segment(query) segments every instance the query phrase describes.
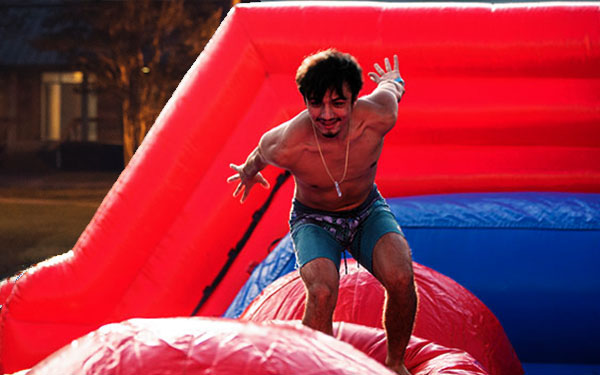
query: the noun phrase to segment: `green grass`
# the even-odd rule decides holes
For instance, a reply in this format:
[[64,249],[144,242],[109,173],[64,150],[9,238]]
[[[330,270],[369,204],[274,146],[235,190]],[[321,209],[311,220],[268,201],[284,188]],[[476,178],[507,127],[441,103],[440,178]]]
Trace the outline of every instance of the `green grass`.
[[34,264],[72,249],[79,237],[91,220],[101,202],[118,176],[118,173],[95,173],[89,172],[77,173],[57,172],[52,174],[19,177],[0,175],[0,280],[12,276]]
[[93,205],[74,205],[68,202],[60,203],[10,203],[0,202],[0,243],[2,247],[2,261],[0,265],[0,279],[10,276],[31,265],[55,255],[70,251],[98,208]]
[[107,192],[107,187],[97,188],[46,188],[36,189],[28,187],[14,187],[4,188],[0,187],[0,198],[29,199],[56,200],[65,200],[74,201],[95,202],[100,203],[102,198]]

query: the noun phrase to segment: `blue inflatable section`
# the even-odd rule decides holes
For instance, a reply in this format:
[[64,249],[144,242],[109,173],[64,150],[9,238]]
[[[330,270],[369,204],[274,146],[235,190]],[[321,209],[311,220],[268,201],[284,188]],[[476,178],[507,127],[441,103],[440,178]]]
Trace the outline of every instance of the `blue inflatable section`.
[[[477,193],[391,198],[388,202],[404,231],[412,248],[414,260],[449,276],[474,293],[494,312],[504,327],[522,362],[600,364],[600,322],[600,278],[598,270],[600,263],[600,194],[544,193]],[[225,315],[231,317],[237,317],[260,291],[271,282],[294,269],[295,260],[289,235],[278,245],[264,262],[258,266]]]
[[529,362],[599,363],[600,345],[597,338],[600,333],[600,278],[597,273],[600,262],[600,194],[536,193],[486,193],[482,194],[460,194],[390,199],[390,204],[410,243],[415,261],[428,266],[454,279],[477,295],[499,318],[521,360]]
[[295,269],[296,260],[290,235],[288,233],[269,254],[253,271],[250,277],[245,284],[240,290],[232,303],[226,311],[223,316],[229,318],[238,318],[255,297],[257,297],[264,288],[277,279]]

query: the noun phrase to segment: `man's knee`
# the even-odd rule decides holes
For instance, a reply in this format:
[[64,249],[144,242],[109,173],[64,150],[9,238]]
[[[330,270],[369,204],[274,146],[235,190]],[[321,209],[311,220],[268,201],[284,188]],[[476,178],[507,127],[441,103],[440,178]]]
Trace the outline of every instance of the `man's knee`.
[[335,305],[337,298],[339,283],[339,275],[334,263],[330,259],[324,258],[318,258],[308,263],[300,269],[300,274],[306,289],[308,299],[308,303],[320,306]]
[[384,286],[387,292],[391,294],[405,294],[407,290],[414,289],[414,276],[412,268],[408,268],[404,270],[399,270],[396,272],[391,272],[388,274],[382,276]]
[[[389,237],[388,250],[384,257],[383,261],[385,265],[378,268],[379,273],[379,278],[386,290],[391,294],[404,294],[408,290],[414,288],[414,275],[412,263],[412,259],[409,246],[404,237],[395,233],[391,233]],[[383,260],[379,259],[380,263]]]
[[337,299],[337,286],[322,282],[313,282],[306,285],[306,287],[309,303],[312,303],[318,306],[327,306],[333,304],[334,306]]
[[401,235],[393,231],[382,236],[376,244],[373,254],[373,269],[377,278],[385,285],[405,285],[411,280],[413,276],[411,251],[405,238]]

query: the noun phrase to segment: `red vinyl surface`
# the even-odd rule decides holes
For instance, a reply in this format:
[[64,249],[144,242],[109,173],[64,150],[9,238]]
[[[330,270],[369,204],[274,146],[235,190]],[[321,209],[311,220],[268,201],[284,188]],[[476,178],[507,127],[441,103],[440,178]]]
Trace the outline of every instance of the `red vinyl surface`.
[[[302,111],[302,101],[293,81],[295,70],[305,55],[332,46],[355,55],[366,72],[383,59],[397,53],[408,90],[401,103],[397,126],[387,137],[376,180],[384,196],[481,191],[557,191],[600,192],[600,3],[540,3],[536,5],[332,3],[279,3],[240,5],[230,12],[202,54],[192,66],[132,160],[105,199],[72,251],[39,265],[26,273],[5,295],[0,316],[0,363],[7,373],[30,367],[72,340],[103,325],[135,317],[150,318],[189,315],[249,225],[253,213],[265,200],[269,191],[256,189],[244,205],[231,198],[233,187],[225,182],[230,173],[229,162],[242,163],[266,130]],[[287,233],[287,219],[294,182],[286,182],[228,274],[198,314],[215,317],[223,313],[247,278],[248,266],[263,259],[272,240]],[[269,167],[264,173],[271,183],[280,171]],[[373,83],[366,79],[364,94],[373,90]]]
[[[454,281],[427,267],[414,263],[415,282],[417,286],[419,305],[414,327],[413,335],[436,343],[448,348],[456,348],[470,354],[492,375],[516,375],[523,374],[523,370],[514,350],[500,323],[491,311],[474,295]],[[371,274],[362,267],[358,268],[355,261],[351,260],[348,264],[348,274],[343,267],[340,271],[340,289],[333,319],[338,322],[348,322],[381,329],[385,294],[381,285]],[[257,322],[266,322],[274,320],[296,320],[302,318],[305,304],[305,289],[298,272],[293,272],[277,280],[267,287],[245,310],[239,319]]]
[[[75,341],[32,368],[26,375],[46,374],[125,375],[131,374],[244,375],[285,374],[318,374],[327,375],[374,374],[385,375],[394,373],[382,365],[386,355],[384,330],[347,323],[336,324],[334,330],[335,339],[325,334],[308,329],[298,322],[243,323],[236,321],[201,318],[167,318],[163,319],[134,319],[120,323],[107,325]],[[484,375],[489,374],[469,354],[456,349],[446,348],[427,340],[413,337],[407,347],[406,364],[413,375],[437,374],[468,375]]]

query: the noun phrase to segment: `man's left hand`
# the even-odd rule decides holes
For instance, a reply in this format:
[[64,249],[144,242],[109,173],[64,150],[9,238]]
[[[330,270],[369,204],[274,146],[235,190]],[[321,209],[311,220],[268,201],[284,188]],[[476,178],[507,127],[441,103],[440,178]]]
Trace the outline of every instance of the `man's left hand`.
[[368,75],[374,82],[378,84],[384,81],[393,81],[398,82],[404,89],[404,81],[401,77],[399,71],[399,63],[397,55],[394,55],[394,66],[393,69],[387,56],[384,61],[387,72],[377,63],[374,64],[374,67],[377,73],[373,72],[369,72]]

